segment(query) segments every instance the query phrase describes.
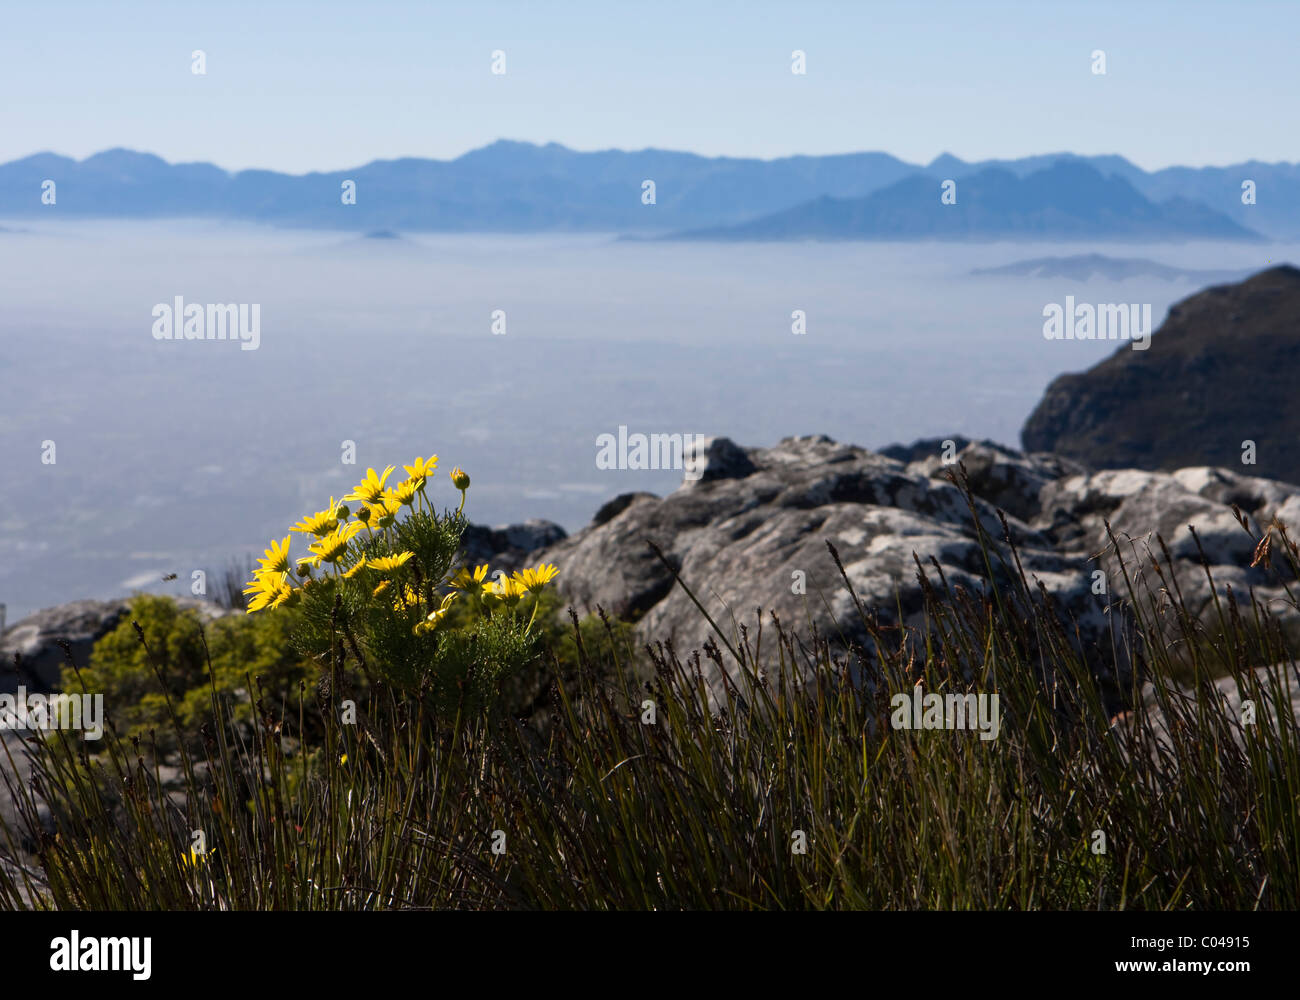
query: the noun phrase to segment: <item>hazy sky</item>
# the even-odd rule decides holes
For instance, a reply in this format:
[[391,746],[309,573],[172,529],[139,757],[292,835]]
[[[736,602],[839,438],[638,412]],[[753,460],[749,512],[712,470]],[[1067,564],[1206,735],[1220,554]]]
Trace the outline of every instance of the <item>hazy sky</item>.
[[[0,162],[45,150],[81,157],[116,145],[156,153],[171,161],[207,160],[227,168],[340,169],[403,155],[450,158],[499,138],[559,142],[578,149],[661,147],[715,154],[768,157],[878,149],[921,162],[947,150],[969,160],[1059,151],[1122,154],[1144,168],[1300,159],[1294,97],[1300,90],[1300,3],[1295,0],[1054,0],[1050,2],[722,2],[402,2],[130,1],[49,2],[5,5],[0,49]],[[191,51],[205,51],[207,75],[191,74]],[[795,48],[807,53],[807,74],[790,73]],[[1090,70],[1094,49],[1106,52],[1107,75]],[[505,75],[489,70],[494,49],[506,53]]]

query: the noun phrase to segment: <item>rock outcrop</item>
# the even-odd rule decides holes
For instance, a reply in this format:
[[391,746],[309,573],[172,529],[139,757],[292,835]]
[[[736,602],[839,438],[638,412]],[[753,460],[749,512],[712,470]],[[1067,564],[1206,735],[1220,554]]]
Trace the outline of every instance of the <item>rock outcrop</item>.
[[[75,663],[82,667],[88,665],[90,653],[95,641],[116,627],[130,613],[127,599],[113,600],[80,600],[39,611],[13,624],[0,635],[0,693],[14,693],[20,685],[33,693],[54,691],[66,660],[59,640],[68,642]],[[228,613],[215,603],[189,598],[177,598],[179,605],[196,608],[206,621]]]
[[468,526],[462,537],[461,560],[472,565],[488,564],[494,569],[500,568],[509,571],[520,568],[525,564],[530,553],[562,541],[568,535],[560,525],[541,519],[531,519],[523,523],[495,528],[472,524]]
[[[1208,288],[1174,305],[1144,351],[1133,351],[1127,342],[1115,354],[1086,372],[1055,378],[1022,429],[1022,443],[1028,451],[1052,452],[1104,469],[1140,468],[1166,470],[1205,465],[1231,468],[1247,474],[1286,481],[1300,481],[1300,394],[1295,390],[1300,369],[1300,269],[1284,266],[1264,271],[1241,283]],[[1254,465],[1243,464],[1247,443],[1254,442]]]
[[[1229,585],[1242,602],[1252,593],[1286,621],[1300,617],[1263,567],[1250,568],[1256,540],[1236,521],[1231,505],[1237,504],[1257,535],[1274,515],[1300,527],[1300,487],[1203,466],[1167,472],[1090,471],[1077,462],[1051,455],[1027,454],[981,442],[967,444],[955,457],[965,467],[975,500],[973,509],[946,476],[955,463],[945,464],[940,440],[935,453],[906,463],[823,437],[788,438],[773,448],[742,449],[723,438],[707,443],[713,472],[661,499],[650,494],[627,494],[607,503],[590,526],[530,557],[558,563],[560,592],[582,612],[598,606],[634,619],[644,640],[672,639],[680,651],[699,647],[712,632],[698,610],[647,542],[654,542],[726,633],[745,622],[753,635],[759,608],[802,630],[813,624],[824,636],[863,639],[857,612],[824,543],[832,541],[860,598],[885,622],[920,623],[923,603],[917,560],[937,585],[936,563],[949,585],[978,593],[987,587],[988,572],[975,524],[1000,545],[1003,532],[997,513],[1003,510],[1027,577],[1040,582],[1078,626],[1079,637],[1100,650],[1108,644],[1114,619],[1106,607],[1128,594],[1113,551],[1104,525],[1109,521],[1135,578],[1160,588],[1147,569],[1159,532],[1174,557],[1173,577],[1193,611],[1208,611]],[[1212,590],[1196,544],[1204,549],[1216,587]]]

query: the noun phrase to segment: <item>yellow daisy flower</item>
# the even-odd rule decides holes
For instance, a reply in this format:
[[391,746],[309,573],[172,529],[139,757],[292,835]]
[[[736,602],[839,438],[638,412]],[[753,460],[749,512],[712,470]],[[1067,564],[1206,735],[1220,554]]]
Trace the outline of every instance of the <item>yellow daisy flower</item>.
[[260,568],[255,572],[255,576],[260,573],[288,573],[289,567],[288,555],[290,536],[286,535],[282,542],[277,542],[273,539],[269,548],[265,550],[263,557],[259,558]]
[[436,469],[438,460],[437,455],[432,455],[426,460],[418,456],[413,465],[404,465],[403,467],[410,480],[415,483],[417,489],[423,486],[427,477],[431,476]]
[[293,588],[285,582],[286,574],[267,573],[262,575],[243,591],[245,594],[252,595],[247,608],[248,613],[268,608],[278,607],[287,601],[293,592]]
[[276,574],[261,570],[255,570],[253,580],[248,582],[242,593],[247,594],[259,593],[276,585],[284,580],[286,574]]
[[403,567],[415,554],[409,551],[405,551],[396,555],[386,556],[371,560],[369,564],[372,569],[381,572],[388,572]]
[[397,500],[404,505],[409,505],[413,503],[422,480],[418,483],[413,479],[409,479],[399,484],[386,494],[386,498],[390,497]]
[[361,524],[357,522],[351,522],[335,529],[310,545],[309,550],[313,555],[302,561],[317,565],[322,561],[331,563],[336,561],[344,554],[351,539],[361,528]]
[[468,567],[462,568],[449,584],[452,588],[474,594],[481,593],[485,585],[485,579],[489,568],[487,563],[479,566],[471,572]]
[[543,564],[534,569],[525,568],[524,570],[515,572],[514,579],[522,585],[524,589],[534,594],[538,594],[559,572],[558,568],[552,564]]
[[295,532],[317,536],[322,536],[334,530],[338,525],[340,514],[340,505],[336,504],[332,496],[327,508],[312,515],[306,516],[289,530]]
[[394,466],[387,466],[381,476],[372,468],[368,468],[366,476],[351,494],[344,496],[344,501],[360,501],[367,504],[373,504],[381,498],[385,491],[385,483],[388,477],[393,472]]
[[365,509],[369,511],[370,522],[383,526],[390,524],[402,507],[401,501],[389,491],[385,491],[383,495],[376,501],[368,504]]
[[527,591],[520,581],[508,578],[503,576],[492,583],[484,590],[484,596],[491,596],[502,602],[508,607],[514,607]]
[[366,557],[363,556],[350,568],[341,574],[342,578],[346,579],[350,579],[369,565]]

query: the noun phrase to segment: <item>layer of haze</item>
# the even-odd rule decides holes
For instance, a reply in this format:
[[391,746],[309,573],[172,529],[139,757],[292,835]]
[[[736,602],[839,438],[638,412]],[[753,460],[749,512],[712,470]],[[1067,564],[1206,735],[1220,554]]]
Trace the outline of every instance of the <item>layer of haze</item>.
[[[722,434],[746,445],[769,445],[788,435],[821,433],[869,447],[951,433],[1017,443],[1019,428],[1052,376],[1088,366],[1117,348],[1114,343],[1050,342],[1042,337],[1043,306],[1072,294],[1086,302],[1151,302],[1157,326],[1170,303],[1196,290],[1188,284],[1136,279],[1122,283],[969,276],[970,269],[1050,254],[1108,251],[1100,246],[619,243],[608,237],[419,236],[393,241],[212,223],[8,223],[0,236],[0,463],[7,487],[0,517],[0,595],[12,621],[29,610],[82,597],[120,595],[136,587],[177,592],[193,571],[255,554],[300,516],[347,492],[364,470],[438,453],[440,503],[457,500],[444,473],[458,463],[474,477],[467,511],[475,522],[496,524],[544,516],[575,530],[608,498],[629,490],[670,491],[680,483],[679,471],[598,471],[595,437],[626,424],[631,432]],[[179,295],[194,303],[261,303],[261,348],[243,352],[235,342],[155,341],[152,308]],[[1255,268],[1288,259],[1289,247],[1128,246],[1109,251],[1194,268]],[[490,333],[491,312],[506,310],[507,334]],[[806,311],[808,335],[791,333],[792,311]],[[356,442],[357,466],[341,464],[343,441]],[[44,441],[56,443],[56,465],[41,464]],[[158,587],[166,573],[180,573],[180,582]]]

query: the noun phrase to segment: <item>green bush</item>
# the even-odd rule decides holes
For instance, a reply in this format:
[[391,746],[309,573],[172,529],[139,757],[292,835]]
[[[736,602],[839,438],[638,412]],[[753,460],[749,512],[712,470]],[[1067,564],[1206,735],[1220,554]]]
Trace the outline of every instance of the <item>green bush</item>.
[[193,743],[202,724],[211,720],[211,693],[229,698],[233,706],[232,722],[248,724],[252,719],[256,692],[261,693],[268,711],[298,701],[299,684],[316,679],[316,668],[297,651],[292,640],[300,615],[292,609],[273,616],[230,615],[204,624],[196,610],[179,607],[170,597],[140,594],[130,601],[130,614],[113,630],[95,642],[88,667],[79,672],[65,665],[60,682],[64,692],[102,693],[107,714],[122,736],[146,738],[154,731],[163,753],[177,748],[182,733]]
[[[438,458],[430,455],[404,467],[408,478],[390,486],[393,465],[378,473],[373,467],[345,499],[357,507],[330,500],[325,508],[300,520],[280,542],[273,538],[247,588],[249,611],[271,616],[287,608],[301,608],[301,626],[295,633],[296,644],[324,667],[331,688],[345,684],[344,663],[351,659],[370,685],[393,687],[403,696],[425,700],[445,711],[458,707],[477,713],[497,705],[504,682],[515,676],[535,655],[537,635],[534,628],[542,592],[559,571],[552,564],[489,577],[486,565],[451,573],[467,523],[463,511],[470,480],[462,470],[453,468],[450,478],[461,497],[459,509],[438,514],[429,493]],[[307,541],[307,555],[293,560],[289,554],[295,532]],[[451,616],[458,604],[471,606],[470,615]]]

